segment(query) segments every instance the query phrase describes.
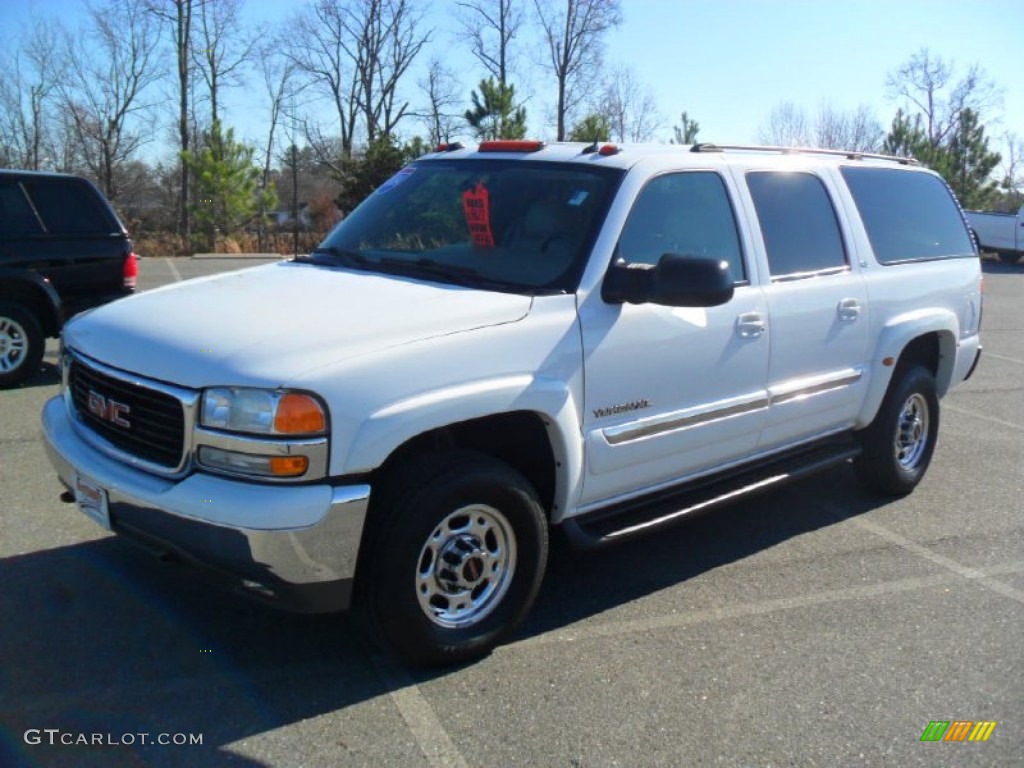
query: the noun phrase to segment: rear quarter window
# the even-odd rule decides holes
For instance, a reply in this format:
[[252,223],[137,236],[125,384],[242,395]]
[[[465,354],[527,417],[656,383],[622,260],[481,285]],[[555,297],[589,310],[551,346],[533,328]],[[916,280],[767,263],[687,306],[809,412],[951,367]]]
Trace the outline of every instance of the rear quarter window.
[[882,168],[846,167],[840,169],[854,200],[877,259],[881,264],[893,264],[913,261],[973,256],[974,249],[960,209],[948,187],[941,179],[930,174]]
[[103,235],[117,232],[121,229],[112,219],[104,204],[98,198],[98,193],[90,186],[74,179],[64,180],[48,180],[25,181],[24,186],[44,223],[47,233],[55,235]]
[[24,194],[20,184],[12,180],[0,180],[0,237],[15,237],[41,234],[42,230],[40,223]]

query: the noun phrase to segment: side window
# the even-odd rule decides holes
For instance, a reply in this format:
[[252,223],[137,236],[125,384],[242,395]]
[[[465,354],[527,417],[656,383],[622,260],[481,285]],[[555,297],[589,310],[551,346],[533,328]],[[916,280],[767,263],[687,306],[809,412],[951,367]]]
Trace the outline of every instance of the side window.
[[60,235],[71,234],[107,234],[117,231],[118,227],[113,223],[105,209],[100,204],[91,188],[86,184],[72,180],[40,180],[25,183],[25,187],[42,219],[48,233]]
[[20,185],[14,181],[0,181],[0,237],[6,236],[10,237],[41,234],[42,230],[39,221],[25,197]]
[[735,218],[724,183],[717,173],[695,171],[666,174],[652,179],[640,193],[634,204],[619,241],[618,255],[628,263],[656,264],[665,253],[702,256],[725,260],[735,283],[746,281],[746,276]]
[[749,172],[746,178],[758,217],[765,245],[772,278],[789,277],[844,268],[848,264],[835,212],[826,190],[820,179],[810,173],[778,172]]
[[931,174],[882,168],[842,167],[841,172],[853,197],[877,259],[880,263],[887,264],[916,260],[974,255],[974,250],[958,206],[944,182]]

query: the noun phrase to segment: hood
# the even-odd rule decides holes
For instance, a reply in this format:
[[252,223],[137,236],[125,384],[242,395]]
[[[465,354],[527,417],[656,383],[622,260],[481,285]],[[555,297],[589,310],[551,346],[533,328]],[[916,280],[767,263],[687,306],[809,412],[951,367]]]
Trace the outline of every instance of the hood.
[[181,283],[122,299],[81,315],[66,325],[63,334],[66,345],[105,364],[148,377],[193,388],[217,385],[277,387],[322,366],[437,336],[517,321],[529,312],[531,297],[423,282],[417,279],[282,262]]

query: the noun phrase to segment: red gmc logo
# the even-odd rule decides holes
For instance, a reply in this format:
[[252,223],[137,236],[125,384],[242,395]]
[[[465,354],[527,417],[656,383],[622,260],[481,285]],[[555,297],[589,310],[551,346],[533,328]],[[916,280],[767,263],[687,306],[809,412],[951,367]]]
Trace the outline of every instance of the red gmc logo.
[[87,400],[87,410],[95,416],[101,419],[112,423],[123,428],[130,428],[130,423],[127,418],[130,414],[130,406],[105,397],[90,389]]

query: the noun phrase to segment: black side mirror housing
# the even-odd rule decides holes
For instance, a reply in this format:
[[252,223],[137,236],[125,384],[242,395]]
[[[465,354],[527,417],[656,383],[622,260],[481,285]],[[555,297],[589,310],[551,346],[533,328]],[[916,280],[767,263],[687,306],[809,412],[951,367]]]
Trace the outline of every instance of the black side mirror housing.
[[666,253],[660,259],[657,265],[629,264],[621,260],[613,263],[605,277],[602,287],[602,298],[609,303],[654,304],[677,307],[710,307],[727,303],[733,297],[734,287],[727,262],[703,257]]

